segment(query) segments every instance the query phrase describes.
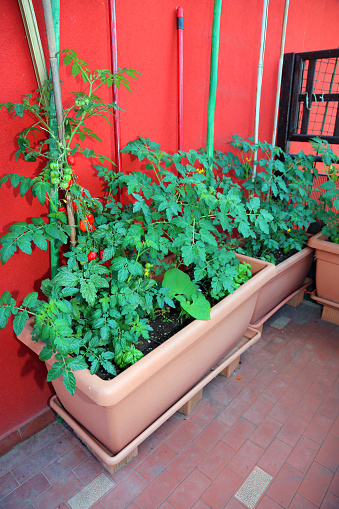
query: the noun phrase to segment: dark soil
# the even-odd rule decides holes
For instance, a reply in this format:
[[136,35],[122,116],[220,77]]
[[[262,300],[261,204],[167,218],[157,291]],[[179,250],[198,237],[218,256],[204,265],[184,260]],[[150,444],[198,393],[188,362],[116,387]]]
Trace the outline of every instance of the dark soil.
[[298,252],[296,249],[292,250],[287,253],[285,253],[281,250],[277,250],[273,252],[272,253],[272,254],[275,258],[276,262],[276,266],[277,265],[282,262],[289,258]]

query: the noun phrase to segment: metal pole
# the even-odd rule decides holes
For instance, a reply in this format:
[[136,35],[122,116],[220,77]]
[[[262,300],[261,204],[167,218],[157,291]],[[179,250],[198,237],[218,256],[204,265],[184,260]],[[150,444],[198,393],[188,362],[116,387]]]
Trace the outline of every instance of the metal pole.
[[[218,62],[219,45],[220,25],[221,10],[222,0],[215,0],[214,6],[213,23],[212,31],[211,50],[210,82],[209,91],[208,111],[207,122],[207,153],[208,157],[213,158],[214,142],[214,128],[215,108],[217,84]],[[209,172],[212,172],[212,166],[209,167]]]
[[284,11],[282,31],[281,40],[280,54],[279,63],[278,73],[277,88],[275,110],[273,127],[272,144],[274,147],[276,143],[278,117],[280,96],[281,86],[281,82],[283,63],[284,50],[285,46],[285,41],[287,25],[288,14],[289,4],[289,0],[285,0],[285,4]]
[[[110,0],[111,24],[111,40],[112,62],[112,70],[113,74],[118,73],[117,56],[117,40],[116,19],[115,0]],[[117,167],[117,173],[122,171],[121,155],[120,151],[121,147],[120,114],[120,109],[114,109],[114,130],[115,152],[115,160]],[[113,100],[119,108],[119,91],[114,82],[113,84]],[[122,203],[122,197],[120,188],[117,193],[117,200]]]
[[[262,25],[261,34],[260,52],[258,68],[257,85],[256,101],[255,116],[254,139],[254,144],[258,143],[259,122],[260,112],[261,91],[262,83],[263,70],[266,36],[269,0],[264,0],[263,5]],[[256,173],[256,166],[254,163],[252,176],[252,180],[254,180]],[[257,162],[257,151],[254,151],[253,163]]]
[[177,11],[177,30],[178,52],[178,149],[183,151],[183,8],[178,6]]

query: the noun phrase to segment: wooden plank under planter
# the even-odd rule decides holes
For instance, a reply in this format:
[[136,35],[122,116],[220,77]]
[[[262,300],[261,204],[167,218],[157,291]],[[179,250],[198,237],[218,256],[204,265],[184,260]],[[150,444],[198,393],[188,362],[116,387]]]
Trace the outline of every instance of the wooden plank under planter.
[[316,294],[311,297],[320,304],[324,306],[323,311],[322,318],[327,321],[339,325],[339,245],[327,240],[326,236],[319,233],[309,239],[308,246],[315,248],[316,264]]
[[260,289],[256,305],[250,323],[251,327],[260,328],[266,321],[274,313],[291,298],[313,281],[305,280],[312,263],[314,255],[314,251],[311,247],[306,247],[302,250],[280,263],[276,266],[277,274]]
[[[239,261],[250,263],[253,277],[234,292],[214,306],[211,311],[211,320],[205,321],[195,320],[160,346],[110,381],[106,381],[91,375],[89,369],[75,372],[76,384],[75,395],[71,397],[60,378],[53,381],[53,386],[62,405],[68,413],[113,454],[117,454],[121,450],[155,421],[194,386],[227,352],[237,345],[247,329],[255,306],[259,289],[275,275],[277,269],[272,264],[242,255],[237,255]],[[42,350],[43,344],[31,342],[30,330],[27,325],[19,339],[37,353]],[[50,361],[45,363],[49,367]]]

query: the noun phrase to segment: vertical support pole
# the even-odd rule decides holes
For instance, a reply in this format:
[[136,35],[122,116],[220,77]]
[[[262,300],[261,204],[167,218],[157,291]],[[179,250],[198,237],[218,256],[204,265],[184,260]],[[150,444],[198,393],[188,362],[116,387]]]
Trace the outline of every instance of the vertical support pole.
[[[112,70],[113,74],[118,73],[117,54],[117,40],[116,19],[115,0],[110,0],[111,26],[111,40],[112,62]],[[115,152],[115,160],[117,167],[117,172],[122,172],[121,155],[120,151],[121,147],[121,142],[120,119],[120,109],[114,109],[114,130]],[[118,89],[113,82],[113,100],[119,108],[119,93]],[[118,201],[122,202],[121,190],[118,190],[117,197]]]
[[[267,26],[268,12],[269,0],[264,0],[263,5],[262,26],[261,31],[261,35],[260,50],[258,67],[257,86],[256,100],[255,115],[254,138],[254,144],[258,143],[259,124],[260,110],[261,95],[262,81],[265,49]],[[252,180],[256,179],[255,178],[256,172],[257,152],[255,150],[253,160],[253,167]]]
[[178,6],[177,11],[177,29],[178,51],[178,150],[183,150],[183,8]]

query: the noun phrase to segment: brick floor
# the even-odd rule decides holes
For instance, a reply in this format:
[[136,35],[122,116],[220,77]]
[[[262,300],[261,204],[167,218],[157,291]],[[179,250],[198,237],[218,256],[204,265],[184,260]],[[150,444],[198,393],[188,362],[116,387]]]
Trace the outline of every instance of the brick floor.
[[203,398],[191,416],[175,414],[140,446],[138,456],[115,474],[110,475],[65,425],[56,422],[0,458],[0,509],[72,509],[76,507],[87,509],[218,509],[247,509],[235,496],[256,466],[273,478],[253,507],[257,509],[314,509],[339,508],[339,327],[320,320],[321,307],[305,301],[296,309],[286,305],[265,324],[262,338],[254,348],[243,355],[240,366],[230,378],[217,377],[204,390]]

